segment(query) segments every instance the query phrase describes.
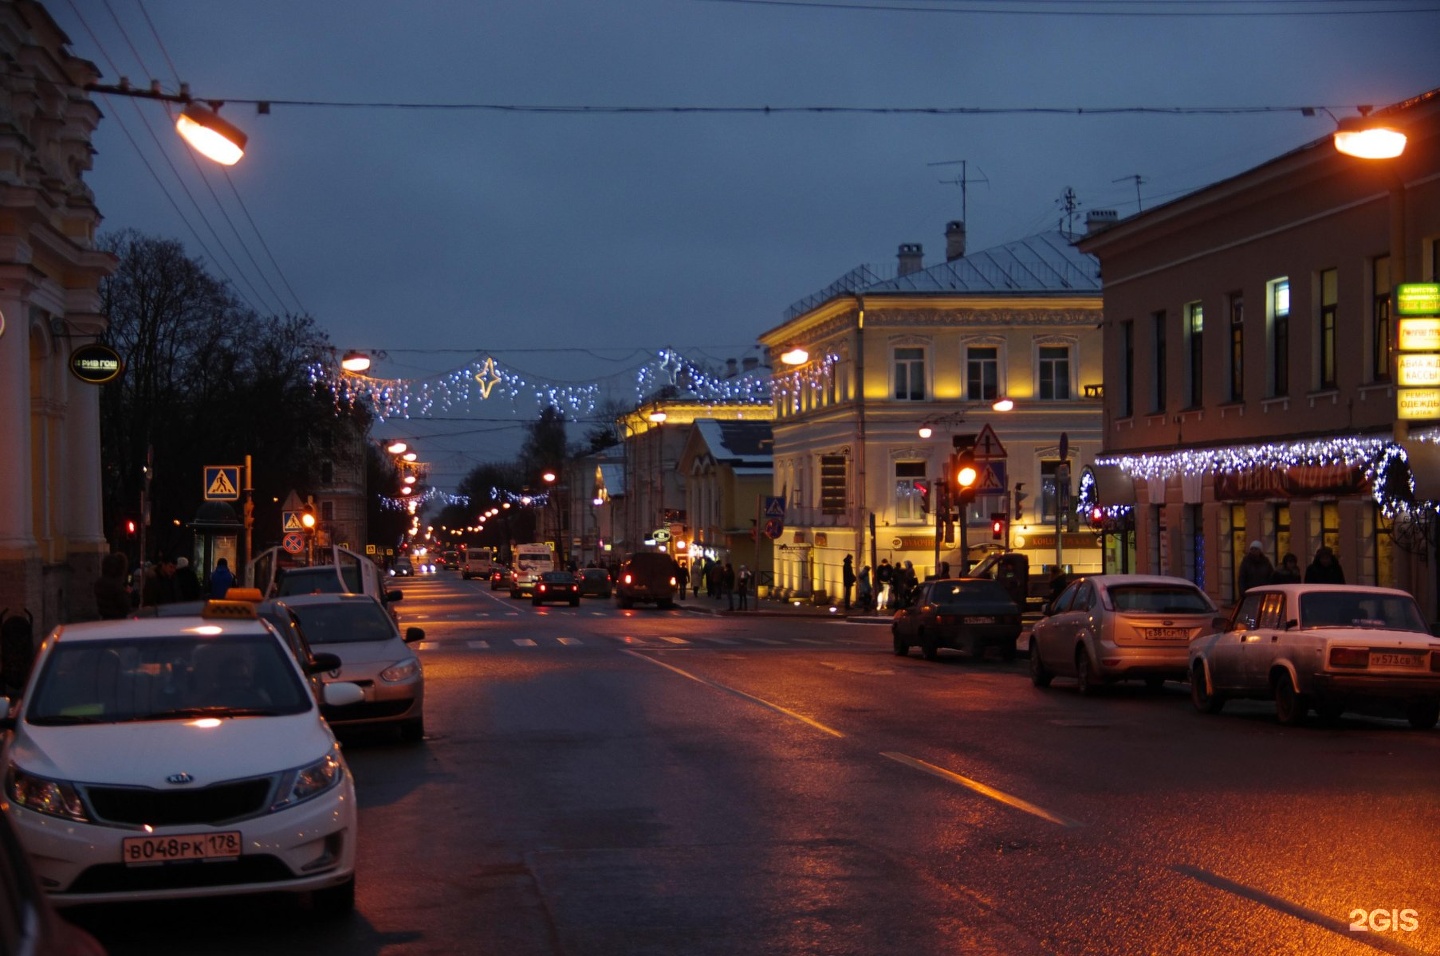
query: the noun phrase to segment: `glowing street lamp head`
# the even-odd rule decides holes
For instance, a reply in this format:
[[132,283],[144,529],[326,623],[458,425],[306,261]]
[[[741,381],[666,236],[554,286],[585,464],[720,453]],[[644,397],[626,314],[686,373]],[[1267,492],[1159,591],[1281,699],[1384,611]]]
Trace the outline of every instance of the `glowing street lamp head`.
[[177,132],[198,152],[217,163],[228,166],[236,164],[243,155],[248,138],[242,131],[222,118],[214,111],[198,103],[192,102],[187,104],[176,121]]
[[664,411],[656,411],[650,413],[647,417],[650,422],[658,424],[665,422],[668,416]]
[[1399,157],[1406,147],[1407,137],[1403,130],[1382,120],[1361,116],[1341,119],[1333,136],[1334,147],[1341,153],[1364,159],[1389,159]]
[[793,366],[803,365],[809,358],[808,352],[803,348],[796,346],[784,352],[780,356],[782,363]]
[[1015,404],[1013,400],[1003,396],[996,399],[992,405],[993,410],[1001,412],[1007,412],[1013,410]]
[[923,439],[929,439],[933,434],[933,428],[928,424],[922,424],[918,431],[919,437]]
[[354,373],[362,373],[369,370],[372,364],[370,356],[365,353],[353,350],[344,354],[340,363],[343,370]]
[[395,455],[399,455],[407,451],[408,446],[404,441],[396,440],[386,447],[386,451],[390,454]]
[[542,474],[542,479],[547,483],[552,483],[556,481],[557,475],[552,471],[547,471]]

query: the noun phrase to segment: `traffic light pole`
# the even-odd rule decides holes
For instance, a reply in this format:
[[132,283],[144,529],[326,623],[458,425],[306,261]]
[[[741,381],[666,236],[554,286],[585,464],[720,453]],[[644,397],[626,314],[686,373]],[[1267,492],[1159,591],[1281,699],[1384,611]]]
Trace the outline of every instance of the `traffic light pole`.
[[931,491],[931,503],[935,521],[934,562],[933,566],[935,577],[939,577],[940,556],[943,521],[940,489],[947,482],[943,475],[938,481],[932,482]]

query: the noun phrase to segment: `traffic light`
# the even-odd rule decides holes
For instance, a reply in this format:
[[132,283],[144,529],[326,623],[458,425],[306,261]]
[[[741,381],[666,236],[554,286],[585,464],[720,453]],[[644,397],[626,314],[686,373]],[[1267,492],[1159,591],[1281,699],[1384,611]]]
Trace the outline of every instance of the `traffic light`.
[[134,538],[137,533],[137,523],[135,519],[131,518],[124,519],[124,530],[126,538]]
[[1020,482],[1016,482],[1014,486],[1013,499],[1013,517],[1015,521],[1019,522],[1023,520],[1023,502],[1029,495],[1021,491],[1024,483]]
[[1002,514],[991,514],[991,523],[992,539],[996,541],[1005,541],[1006,535],[1007,517]]
[[953,456],[950,474],[952,489],[952,498],[962,509],[975,498],[979,476],[972,451],[961,451]]
[[1092,529],[1099,529],[1103,526],[1105,514],[1103,509],[1100,505],[1096,505],[1091,508],[1089,516],[1089,522]]
[[921,508],[922,512],[926,514],[930,514],[930,506],[931,496],[929,479],[914,479],[913,486],[920,496]]

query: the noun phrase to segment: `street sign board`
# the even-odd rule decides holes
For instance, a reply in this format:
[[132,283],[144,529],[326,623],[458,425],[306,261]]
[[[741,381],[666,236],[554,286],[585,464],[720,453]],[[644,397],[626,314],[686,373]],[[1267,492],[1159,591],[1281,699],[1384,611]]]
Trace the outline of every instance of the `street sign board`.
[[995,459],[1003,459],[1007,457],[1007,453],[990,424],[986,423],[976,437],[973,452],[975,458],[980,460]]
[[304,528],[301,518],[301,512],[297,511],[282,511],[282,532],[302,532]]
[[1407,283],[1399,285],[1397,291],[1397,314],[1403,316],[1429,316],[1440,315],[1440,283],[1431,282],[1429,283]]
[[204,499],[208,501],[238,501],[240,497],[240,477],[241,465],[233,466],[204,466]]
[[1398,346],[1401,351],[1440,351],[1440,318],[1430,317],[1411,317],[1398,319]]
[[669,541],[671,536],[669,529],[665,528],[653,530],[651,538],[655,541],[660,542]]
[[292,532],[284,535],[282,542],[282,546],[285,551],[290,554],[298,554],[304,551],[305,547],[305,536],[301,533]]
[[783,532],[783,520],[772,517],[767,519],[763,529],[766,536],[773,540],[778,539]]
[[1009,489],[1006,480],[1007,464],[1005,460],[993,460],[977,461],[977,467],[979,474],[976,484],[976,493],[981,495],[994,494],[1003,494]]
[[764,515],[768,518],[775,518],[784,519],[786,512],[785,501],[783,496],[766,496],[764,499]]

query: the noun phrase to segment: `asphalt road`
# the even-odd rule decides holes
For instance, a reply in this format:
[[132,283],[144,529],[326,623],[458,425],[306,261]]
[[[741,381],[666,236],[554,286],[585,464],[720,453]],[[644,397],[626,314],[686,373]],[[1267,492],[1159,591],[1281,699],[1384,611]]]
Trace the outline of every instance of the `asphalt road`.
[[894,658],[886,626],[800,618],[708,616],[678,611],[619,610],[606,601],[537,609],[451,573],[404,582],[403,622],[426,628],[427,740],[410,746],[384,734],[344,737],[362,808],[358,912],[348,920],[327,922],[286,897],[69,911],[115,953],[500,954],[507,956],[697,954],[1249,954],[1440,953],[1440,733],[1411,731],[1402,722],[1346,717],[1337,727],[1280,728],[1267,704],[1231,704],[1220,717],[1194,714],[1183,685],[1119,687],[1097,700],[1081,699],[1067,680],[1037,691],[1019,661]]

